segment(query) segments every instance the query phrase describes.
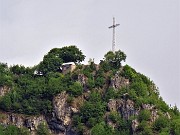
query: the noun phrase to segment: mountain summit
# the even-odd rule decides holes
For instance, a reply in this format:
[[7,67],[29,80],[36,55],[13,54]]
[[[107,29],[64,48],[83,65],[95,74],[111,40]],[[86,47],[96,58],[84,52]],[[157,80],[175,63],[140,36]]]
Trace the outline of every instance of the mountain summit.
[[60,48],[54,48],[47,53],[39,64],[33,67],[25,67],[22,65],[15,65],[8,67],[7,64],[1,63],[0,66],[0,134],[3,135],[30,135],[28,134],[37,135],[94,135],[180,135],[180,113],[177,107],[169,107],[160,96],[158,89],[151,79],[133,69],[133,68],[128,65],[122,66],[121,62],[126,60],[126,54],[120,50],[114,52],[110,51],[105,54],[103,60],[101,60],[99,64],[95,64],[91,58],[88,64],[84,65],[80,63],[85,59],[85,55],[75,46],[68,46]]

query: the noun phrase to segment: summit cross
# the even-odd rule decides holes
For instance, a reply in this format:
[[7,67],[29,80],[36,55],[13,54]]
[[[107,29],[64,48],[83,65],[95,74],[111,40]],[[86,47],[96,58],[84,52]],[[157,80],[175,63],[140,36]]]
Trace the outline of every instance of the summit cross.
[[112,51],[115,52],[115,28],[121,24],[116,24],[115,22],[115,18],[113,16],[113,25],[107,28],[113,28],[113,32],[112,43]]

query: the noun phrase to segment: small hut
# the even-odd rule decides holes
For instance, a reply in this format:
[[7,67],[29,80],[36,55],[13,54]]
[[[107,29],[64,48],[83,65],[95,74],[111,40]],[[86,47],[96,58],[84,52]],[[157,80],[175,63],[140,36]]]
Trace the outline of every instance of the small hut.
[[63,63],[61,67],[63,75],[64,74],[65,74],[69,72],[72,72],[76,67],[75,63],[73,62],[69,62],[67,63]]

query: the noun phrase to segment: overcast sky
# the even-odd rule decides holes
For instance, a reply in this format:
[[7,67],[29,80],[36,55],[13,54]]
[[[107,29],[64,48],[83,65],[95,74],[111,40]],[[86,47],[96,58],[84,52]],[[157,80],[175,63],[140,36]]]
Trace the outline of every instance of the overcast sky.
[[116,49],[120,49],[127,54],[127,58],[126,63],[134,68],[139,72],[151,78],[159,88],[160,94],[167,103],[172,105],[176,105],[180,108],[180,33],[180,5],[179,0],[0,0],[0,62],[5,62],[11,65],[14,64],[21,64],[27,66],[32,66],[38,64],[49,50],[55,47],[59,48],[68,45],[75,45],[81,49],[86,56],[86,62],[90,58],[95,58],[95,62],[98,63],[100,59],[102,59],[105,53],[111,49],[112,41],[112,29],[107,28],[112,25],[112,18],[115,17],[117,23],[120,23],[116,30]]

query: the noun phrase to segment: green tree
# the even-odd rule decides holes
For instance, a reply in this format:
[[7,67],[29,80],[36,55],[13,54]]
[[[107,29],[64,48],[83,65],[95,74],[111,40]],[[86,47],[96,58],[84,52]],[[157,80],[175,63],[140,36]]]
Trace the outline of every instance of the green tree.
[[41,61],[38,67],[38,71],[41,73],[45,74],[49,72],[55,72],[59,70],[60,70],[60,68],[62,64],[62,63],[71,62],[79,63],[83,61],[85,59],[85,55],[83,55],[83,53],[75,46],[65,46],[67,47],[58,48],[54,48],[48,52],[48,54],[44,56],[42,63]]
[[78,62],[76,63],[82,62],[85,58],[85,54],[84,56],[80,49],[75,46],[64,46],[66,47],[59,48],[55,48],[51,50],[50,51],[48,54],[48,55],[51,54],[56,56],[57,57],[62,59],[64,63],[69,62],[76,62],[74,63]]
[[82,51],[78,48],[75,46],[65,46],[67,47],[62,47],[64,48],[59,49],[59,56],[63,61],[64,63],[68,62],[72,62],[79,63],[83,61],[84,61],[85,57],[85,55],[83,55]]
[[104,55],[105,61],[111,65],[112,67],[117,69],[121,67],[121,62],[126,60],[126,54],[120,50],[117,51],[116,50],[114,54],[112,51],[106,52],[108,53]]
[[18,75],[27,73],[26,72],[26,68],[24,66],[20,65],[15,65],[11,67],[10,66],[10,70],[12,73]]
[[56,57],[57,56],[50,53],[46,55],[45,55],[42,62],[40,62],[38,69],[39,72],[45,74],[47,74],[49,72],[55,72],[61,69],[60,68],[60,67],[63,62],[64,61],[60,58]]

